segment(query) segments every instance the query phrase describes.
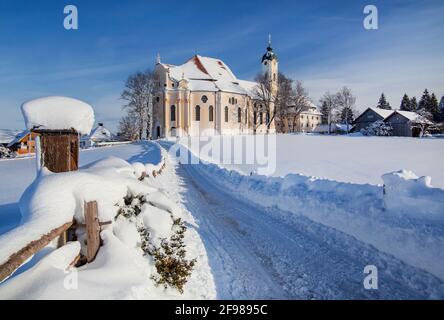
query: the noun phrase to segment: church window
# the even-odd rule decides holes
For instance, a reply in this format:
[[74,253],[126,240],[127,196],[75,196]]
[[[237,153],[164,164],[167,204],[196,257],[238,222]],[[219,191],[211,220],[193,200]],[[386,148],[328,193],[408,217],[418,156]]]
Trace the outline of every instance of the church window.
[[238,123],[241,123],[242,119],[241,120],[242,116],[241,108],[239,107],[237,111],[238,117]]
[[270,115],[268,111],[266,114],[266,123],[268,124],[270,120]]
[[196,105],[195,110],[195,121],[200,121],[200,106],[198,105]]
[[206,103],[208,100],[207,96],[205,95],[204,94],[201,98],[201,101],[204,103]]
[[263,124],[263,114],[261,111],[259,114],[259,124]]
[[175,105],[172,105],[170,108],[170,120],[171,122],[176,121],[176,109]]
[[228,122],[229,115],[228,114],[228,107],[226,106],[224,110],[225,115],[224,113],[225,121],[226,122]]
[[209,106],[209,121],[212,122],[213,120],[213,106]]
[[160,97],[156,97],[156,102],[159,102],[160,101]]
[[253,120],[255,126],[257,123],[257,113],[255,110],[253,114]]

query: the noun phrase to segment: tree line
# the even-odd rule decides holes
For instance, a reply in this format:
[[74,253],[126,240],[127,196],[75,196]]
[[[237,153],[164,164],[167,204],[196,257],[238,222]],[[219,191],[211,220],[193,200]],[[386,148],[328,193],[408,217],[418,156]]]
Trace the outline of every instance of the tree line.
[[[441,98],[439,103],[436,96],[433,92],[430,96],[428,89],[425,89],[418,103],[415,96],[410,99],[406,92],[403,96],[399,108],[400,110],[407,111],[415,112],[425,117],[429,120],[435,122],[444,122],[444,94]],[[378,103],[378,108],[390,110],[393,108],[390,105],[386,100],[384,93],[382,93]]]

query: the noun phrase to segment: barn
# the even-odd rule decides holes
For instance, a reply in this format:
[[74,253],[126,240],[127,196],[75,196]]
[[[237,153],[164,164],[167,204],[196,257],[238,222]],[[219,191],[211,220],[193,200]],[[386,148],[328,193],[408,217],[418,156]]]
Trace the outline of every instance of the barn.
[[381,121],[385,119],[389,116],[395,111],[391,110],[388,110],[379,108],[375,108],[372,107],[368,108],[362,113],[357,117],[353,123],[354,127],[353,131],[358,132],[362,130],[363,129],[365,129],[370,125],[376,121],[381,120]]
[[421,128],[425,129],[428,125],[429,127],[433,123],[418,114],[414,112],[396,110],[383,121],[389,123],[392,128],[392,136],[419,137],[421,133]]

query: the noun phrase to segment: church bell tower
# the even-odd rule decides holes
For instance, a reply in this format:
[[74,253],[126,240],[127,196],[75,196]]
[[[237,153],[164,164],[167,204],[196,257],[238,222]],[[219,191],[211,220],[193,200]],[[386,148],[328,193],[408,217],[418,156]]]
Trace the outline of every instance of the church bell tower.
[[265,54],[263,55],[262,60],[262,68],[263,72],[271,83],[271,87],[273,90],[277,90],[278,76],[278,60],[277,56],[273,51],[271,43],[271,35],[269,35],[269,38],[267,50]]

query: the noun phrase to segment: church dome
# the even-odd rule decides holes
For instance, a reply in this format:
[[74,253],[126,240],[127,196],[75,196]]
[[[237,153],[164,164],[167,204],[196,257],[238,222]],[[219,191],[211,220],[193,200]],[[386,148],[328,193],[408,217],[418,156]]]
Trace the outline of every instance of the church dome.
[[264,61],[271,61],[276,59],[277,61],[277,56],[273,51],[271,44],[267,47],[267,52],[263,55],[262,60],[261,62],[264,63]]

